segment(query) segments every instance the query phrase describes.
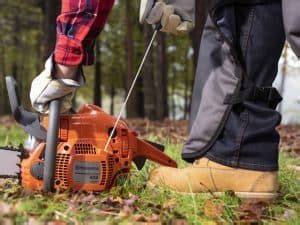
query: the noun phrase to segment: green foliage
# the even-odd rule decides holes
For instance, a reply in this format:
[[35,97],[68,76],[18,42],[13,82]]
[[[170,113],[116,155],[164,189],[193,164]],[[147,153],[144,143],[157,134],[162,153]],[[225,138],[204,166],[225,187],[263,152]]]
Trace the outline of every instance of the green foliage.
[[0,146],[8,146],[6,145],[13,146],[18,146],[21,142],[22,144],[27,136],[25,132],[21,129],[18,127],[14,126],[8,127],[0,126]]
[[30,87],[31,81],[34,76],[41,67],[42,62],[41,57],[42,45],[41,47],[42,25],[42,16],[41,9],[36,4],[37,1],[31,2],[17,0],[15,1],[10,1],[0,2],[0,78],[0,88],[1,92],[0,103],[1,107],[0,110],[0,114],[9,113],[9,109],[7,100],[4,76],[10,74],[15,75],[18,81],[21,85],[20,90],[22,99],[27,106],[28,102],[28,91]]

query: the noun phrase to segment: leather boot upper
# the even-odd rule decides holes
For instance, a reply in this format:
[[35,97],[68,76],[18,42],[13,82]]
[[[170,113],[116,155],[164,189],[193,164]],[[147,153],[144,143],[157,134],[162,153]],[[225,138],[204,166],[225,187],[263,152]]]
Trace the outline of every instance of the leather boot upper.
[[175,191],[192,193],[207,192],[211,191],[214,192],[222,192],[231,190],[235,192],[244,192],[267,193],[273,193],[277,191],[278,187],[278,177],[277,172],[265,172],[248,170],[228,167],[214,162],[206,158],[199,159],[192,165],[182,169],[163,167],[158,168],[152,171],[149,178],[149,183],[153,185],[165,186]]

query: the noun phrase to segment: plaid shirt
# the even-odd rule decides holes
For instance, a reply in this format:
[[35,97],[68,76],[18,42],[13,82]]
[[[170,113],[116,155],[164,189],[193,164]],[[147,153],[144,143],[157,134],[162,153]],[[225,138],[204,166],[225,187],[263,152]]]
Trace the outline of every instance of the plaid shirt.
[[55,62],[64,65],[78,65],[82,64],[87,65],[93,64],[94,58],[94,52],[93,52],[95,40],[105,24],[108,16],[114,3],[114,0],[62,0],[62,9],[60,14],[57,19],[57,38],[55,50],[54,49]]

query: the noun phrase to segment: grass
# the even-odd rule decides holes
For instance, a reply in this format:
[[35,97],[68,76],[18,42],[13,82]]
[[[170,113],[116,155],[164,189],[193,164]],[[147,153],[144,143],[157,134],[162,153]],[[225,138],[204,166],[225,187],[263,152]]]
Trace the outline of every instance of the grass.
[[[214,197],[209,194],[185,195],[172,192],[166,189],[149,189],[145,185],[150,170],[157,165],[148,162],[141,172],[133,169],[129,179],[120,181],[120,185],[114,188],[109,192],[97,194],[90,199],[88,194],[75,193],[58,193],[47,195],[24,193],[21,187],[12,180],[7,180],[0,185],[0,222],[9,220],[17,224],[25,224],[30,219],[41,221],[57,220],[66,222],[68,224],[140,224],[132,221],[155,221],[162,221],[155,224],[179,224],[182,220],[186,224],[230,224],[237,223],[237,208],[241,205],[241,200],[229,192],[218,198]],[[281,169],[279,173],[280,177],[280,194],[278,199],[271,205],[267,207],[267,211],[262,219],[262,223],[267,224],[300,224],[300,186],[295,172],[288,168],[288,164],[300,165],[300,159],[296,157],[291,157],[281,152],[280,159]],[[19,143],[23,142],[27,135],[21,130],[13,126],[9,128],[0,127],[0,146],[9,145],[17,146]],[[174,158],[178,163],[180,168],[186,166],[185,162],[181,161],[180,154],[181,145],[176,145],[166,143],[166,152]],[[209,216],[205,213],[208,201],[211,201],[213,206],[223,206],[222,210],[213,217]],[[134,206],[124,207],[123,203],[123,199],[131,199],[134,196],[138,196],[138,200],[134,201]],[[149,138],[155,142],[155,135]],[[5,207],[10,209],[8,210],[5,214]]]

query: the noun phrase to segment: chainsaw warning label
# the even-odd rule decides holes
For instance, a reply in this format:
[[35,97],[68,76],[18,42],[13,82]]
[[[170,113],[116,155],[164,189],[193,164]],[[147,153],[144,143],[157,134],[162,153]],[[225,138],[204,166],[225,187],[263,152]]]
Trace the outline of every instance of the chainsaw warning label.
[[101,169],[100,163],[92,162],[86,162],[76,161],[73,166],[73,178],[75,182],[80,183],[98,183],[100,179]]

